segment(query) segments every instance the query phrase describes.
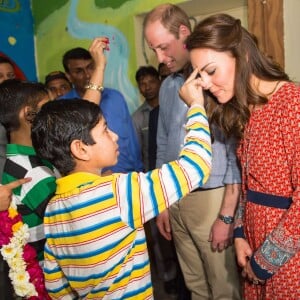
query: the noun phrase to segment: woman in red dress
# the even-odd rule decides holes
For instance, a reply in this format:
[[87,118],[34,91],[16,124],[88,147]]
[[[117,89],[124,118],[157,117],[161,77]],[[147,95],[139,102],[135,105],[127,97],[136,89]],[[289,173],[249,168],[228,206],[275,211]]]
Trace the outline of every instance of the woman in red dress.
[[221,127],[227,134],[236,136],[240,141],[238,152],[241,164],[243,181],[239,207],[237,212],[234,236],[237,257],[244,279],[244,298],[249,300],[262,299],[276,300],[285,299],[300,299],[300,127],[300,88],[289,80],[288,75],[275,63],[258,49],[255,38],[241,26],[240,21],[226,14],[218,14],[207,18],[200,22],[189,37],[186,44],[189,50],[194,71],[179,92],[183,98],[192,97],[203,97],[203,91],[211,96],[207,98],[207,109],[209,117]]

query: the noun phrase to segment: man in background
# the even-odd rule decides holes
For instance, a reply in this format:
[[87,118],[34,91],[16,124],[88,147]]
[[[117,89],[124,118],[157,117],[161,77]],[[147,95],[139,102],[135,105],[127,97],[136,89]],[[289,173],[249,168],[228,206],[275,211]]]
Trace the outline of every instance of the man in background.
[[102,171],[108,174],[116,172],[126,173],[132,171],[142,171],[144,167],[142,161],[140,148],[136,134],[126,102],[122,94],[117,90],[101,86],[97,86],[90,82],[91,75],[95,67],[91,54],[84,48],[77,47],[69,50],[63,55],[63,64],[66,75],[73,85],[72,90],[60,98],[64,99],[77,98],[82,98],[87,88],[93,89],[97,89],[101,98],[100,103],[100,107],[107,122],[109,129],[116,133],[119,137],[118,142],[120,155],[119,156],[117,164]]
[[[143,104],[133,113],[132,118],[138,137],[142,151],[142,155],[145,168],[145,171],[151,170],[155,168],[156,152],[156,135],[157,119],[152,119],[151,124],[149,124],[152,111],[156,111],[158,114],[159,102],[159,92],[161,84],[160,75],[158,71],[152,66],[141,66],[137,71],[135,76],[138,87],[141,94],[144,98]],[[159,232],[154,219],[152,219],[144,225],[150,256],[152,275],[154,271],[154,266],[159,279],[163,281],[165,292],[169,294],[173,294],[176,293],[176,256],[173,243],[164,239]],[[154,297],[156,293],[155,280],[153,280],[154,288]]]
[[[133,122],[137,133],[138,138],[142,151],[142,155],[145,171],[149,170],[148,148],[149,140],[148,130],[149,124],[149,115],[151,111],[159,105],[159,98],[158,100],[160,85],[161,83],[159,78],[159,74],[157,70],[152,66],[141,66],[137,71],[135,76],[138,87],[141,94],[144,98],[144,102],[132,115]],[[153,138],[156,139],[156,137]]]
[[48,90],[50,93],[52,99],[56,99],[64,95],[69,92],[72,88],[72,84],[71,83],[66,76],[64,72],[58,71],[53,71],[48,74],[45,78],[45,85]]

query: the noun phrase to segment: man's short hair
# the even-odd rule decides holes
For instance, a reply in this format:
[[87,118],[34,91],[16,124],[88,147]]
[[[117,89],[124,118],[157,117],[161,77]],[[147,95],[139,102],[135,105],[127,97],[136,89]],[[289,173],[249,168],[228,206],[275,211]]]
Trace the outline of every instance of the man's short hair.
[[140,66],[136,73],[135,78],[137,82],[138,83],[141,78],[148,75],[152,76],[158,79],[159,81],[159,74],[157,70],[152,66]]
[[71,83],[68,79],[64,72],[58,71],[52,71],[54,72],[50,72],[47,76],[46,74],[45,81],[45,83],[46,87],[51,81],[58,79],[63,79],[67,81],[70,85],[71,87]]
[[185,11],[178,6],[173,4],[165,3],[167,4],[162,4],[157,6],[150,11],[146,16],[143,23],[143,31],[147,26],[147,25],[156,21],[160,21],[161,24],[171,33],[178,39],[179,37],[179,30],[181,25],[186,26],[191,32],[191,25],[188,16]]
[[70,146],[73,141],[77,139],[88,145],[96,144],[91,135],[91,131],[98,123],[102,117],[102,113],[99,105],[86,100],[78,99],[72,99],[64,100],[59,100],[51,101],[43,105],[33,122],[31,135],[33,145],[38,155],[42,158],[47,160],[56,167],[63,176],[67,175],[75,168],[76,164],[75,160],[71,152]]
[[68,62],[69,60],[74,59],[80,59],[87,60],[92,59],[92,57],[89,51],[83,48],[79,47],[68,50],[63,56],[63,60],[62,61],[65,72],[69,73]]

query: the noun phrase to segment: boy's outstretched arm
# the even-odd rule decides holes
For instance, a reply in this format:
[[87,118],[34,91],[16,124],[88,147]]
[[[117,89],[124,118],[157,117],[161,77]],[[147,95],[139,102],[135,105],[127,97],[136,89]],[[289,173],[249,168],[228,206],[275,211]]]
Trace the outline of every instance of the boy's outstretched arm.
[[201,97],[198,101],[195,97],[187,114],[186,129],[187,133],[185,138],[183,147],[179,155],[178,160],[165,164],[161,168],[145,173],[133,173],[117,176],[116,188],[118,191],[118,202],[120,202],[122,219],[132,228],[136,228],[156,216],[177,201],[193,190],[203,185],[207,180],[209,176],[211,167],[211,143],[208,122],[205,110],[201,103]]

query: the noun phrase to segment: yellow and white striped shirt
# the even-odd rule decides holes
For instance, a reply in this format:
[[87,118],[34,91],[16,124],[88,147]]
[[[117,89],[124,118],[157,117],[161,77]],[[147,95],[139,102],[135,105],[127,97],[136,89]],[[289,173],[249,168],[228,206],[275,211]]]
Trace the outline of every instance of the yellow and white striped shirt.
[[192,190],[202,185],[208,178],[211,165],[211,148],[209,128],[204,108],[195,106],[188,110],[185,143],[178,160],[164,165],[160,168],[147,173],[132,172],[127,174],[115,174],[103,177],[89,173],[75,173],[57,180],[57,187],[56,196],[49,202],[44,219],[46,236],[47,240],[45,250],[45,276],[47,289],[52,299],[152,299],[152,288],[148,255],[143,224],[160,213]]

